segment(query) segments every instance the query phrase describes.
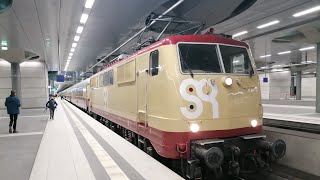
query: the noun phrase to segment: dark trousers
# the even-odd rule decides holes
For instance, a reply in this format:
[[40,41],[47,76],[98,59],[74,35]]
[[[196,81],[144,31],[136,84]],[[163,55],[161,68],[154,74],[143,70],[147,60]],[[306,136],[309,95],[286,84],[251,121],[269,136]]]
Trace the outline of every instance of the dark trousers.
[[17,130],[16,129],[17,122],[18,114],[10,114],[10,121],[9,125],[11,128],[13,124],[13,130]]
[[53,119],[54,117],[54,113],[55,109],[50,109],[50,119]]

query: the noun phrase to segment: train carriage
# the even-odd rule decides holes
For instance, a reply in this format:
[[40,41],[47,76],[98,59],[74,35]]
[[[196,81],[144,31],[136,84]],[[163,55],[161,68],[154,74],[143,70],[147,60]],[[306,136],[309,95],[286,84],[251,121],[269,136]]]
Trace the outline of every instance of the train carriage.
[[[259,79],[248,45],[242,42],[218,36],[204,35],[184,35],[167,37],[139,51],[127,58],[113,63],[103,70],[94,75],[82,85],[89,84],[87,92],[88,103],[86,109],[114,129],[120,129],[122,135],[135,144],[142,145],[149,154],[155,153],[164,158],[182,160],[184,171],[184,176],[191,179],[199,178],[204,171],[212,171],[216,176],[224,170],[233,175],[239,175],[242,169],[246,170],[252,165],[257,166],[261,162],[268,164],[270,158],[277,159],[282,157],[285,152],[285,143],[281,140],[271,143],[264,140],[265,136],[261,135],[262,129],[262,107],[261,103]],[[72,97],[70,101],[80,101]]]

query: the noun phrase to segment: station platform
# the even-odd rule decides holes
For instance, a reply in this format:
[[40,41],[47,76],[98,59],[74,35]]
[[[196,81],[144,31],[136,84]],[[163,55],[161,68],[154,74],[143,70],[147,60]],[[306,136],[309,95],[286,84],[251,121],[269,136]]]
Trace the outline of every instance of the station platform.
[[320,113],[315,112],[315,101],[303,101],[273,100],[270,101],[263,101],[263,106],[264,112],[263,116],[264,120],[264,125],[269,125],[278,127],[287,128],[298,130],[304,130],[308,132],[315,132],[320,133]]
[[106,127],[101,124],[85,113],[69,103],[65,101],[58,100],[58,107],[55,113],[55,120],[48,119],[48,113],[41,109],[22,110],[18,120],[18,129],[19,133],[11,134],[8,133],[8,119],[5,111],[0,111],[0,179],[21,180],[66,180],[81,179],[85,180],[116,179],[132,179],[136,180],[145,179],[172,179],[177,180],[182,178],[178,175]]

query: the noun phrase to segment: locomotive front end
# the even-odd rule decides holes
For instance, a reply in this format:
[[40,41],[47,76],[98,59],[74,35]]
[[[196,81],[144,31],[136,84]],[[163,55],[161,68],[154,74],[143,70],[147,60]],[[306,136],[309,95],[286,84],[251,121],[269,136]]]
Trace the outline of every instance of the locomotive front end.
[[272,143],[265,140],[266,136],[261,134],[262,130],[262,109],[259,79],[258,75],[255,69],[254,62],[247,45],[238,41],[230,40],[225,43],[205,42],[181,42],[177,44],[181,75],[179,91],[181,98],[181,104],[180,111],[182,120],[187,123],[189,133],[188,138],[190,148],[188,154],[184,154],[187,158],[186,178],[193,179],[201,177],[201,174],[206,173],[212,174],[219,178],[222,174],[237,176],[243,173],[253,172],[260,168],[268,168],[271,161],[284,157],[286,149],[286,143],[282,140],[278,140]]

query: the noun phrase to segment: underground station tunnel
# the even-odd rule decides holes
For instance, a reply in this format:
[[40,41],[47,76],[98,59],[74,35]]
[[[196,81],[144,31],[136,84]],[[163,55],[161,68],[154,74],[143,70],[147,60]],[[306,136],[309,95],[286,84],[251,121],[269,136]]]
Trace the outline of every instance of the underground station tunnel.
[[0,180],[9,180],[176,180],[180,179],[195,180],[320,180],[320,64],[320,0],[74,0],[0,0]]

